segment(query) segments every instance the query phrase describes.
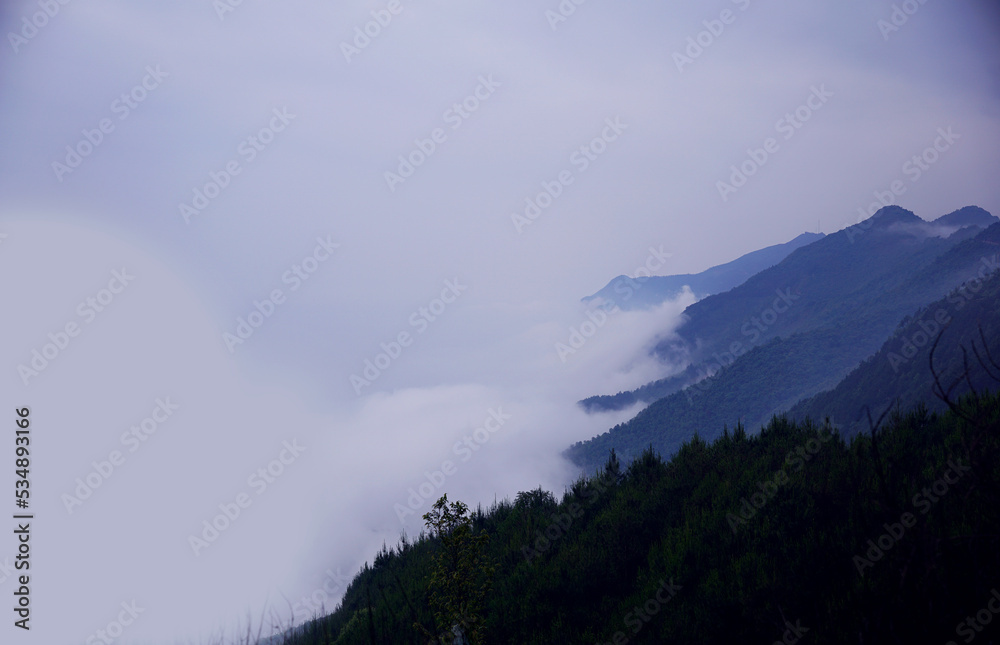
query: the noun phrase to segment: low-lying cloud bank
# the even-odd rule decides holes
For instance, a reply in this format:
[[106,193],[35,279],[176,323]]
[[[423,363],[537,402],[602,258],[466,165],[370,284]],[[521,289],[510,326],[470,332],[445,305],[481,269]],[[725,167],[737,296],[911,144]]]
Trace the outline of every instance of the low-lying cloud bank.
[[[248,613],[298,620],[336,602],[356,568],[382,545],[422,530],[421,516],[442,493],[475,506],[541,486],[558,493],[579,473],[559,455],[572,442],[598,434],[635,411],[587,416],[575,403],[585,395],[634,387],[663,374],[666,367],[647,357],[647,350],[676,324],[686,302],[667,303],[649,312],[587,311],[567,293],[568,304],[545,303],[458,315],[492,322],[463,337],[461,324],[413,349],[397,381],[417,374],[422,363],[434,364],[427,377],[387,391],[374,387],[355,399],[338,402],[334,410],[294,387],[300,376],[230,352],[222,337],[227,326],[166,263],[121,240],[56,218],[6,221],[0,263],[0,296],[14,305],[0,352],[6,369],[4,403],[10,408],[30,407],[33,426],[32,510],[46,520],[35,536],[38,581],[34,602],[62,620],[38,623],[39,637],[56,642],[80,641],[114,624],[125,602],[137,614],[120,635],[123,643],[233,634]],[[283,327],[307,313],[285,304]],[[468,357],[475,357],[481,378],[469,379]]]

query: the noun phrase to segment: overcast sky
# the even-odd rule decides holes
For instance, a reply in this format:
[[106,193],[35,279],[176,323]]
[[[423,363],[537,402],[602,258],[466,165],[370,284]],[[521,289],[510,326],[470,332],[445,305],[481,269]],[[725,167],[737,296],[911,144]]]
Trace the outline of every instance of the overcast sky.
[[[1000,9],[988,1],[765,3],[758,0],[715,0],[709,3],[507,2],[488,7],[441,0],[350,2],[36,2],[4,2],[0,20],[0,294],[5,305],[0,353],[4,413],[13,425],[15,407],[31,409],[32,627],[17,643],[82,643],[123,616],[130,620],[117,642],[165,643],[214,636],[267,607],[284,612],[314,591],[332,605],[355,570],[385,542],[420,531],[420,516],[442,492],[475,505],[541,485],[558,493],[576,474],[558,453],[635,413],[586,417],[572,404],[581,397],[635,387],[683,366],[652,364],[645,351],[676,328],[690,295],[647,312],[588,313],[579,302],[619,274],[696,272],[808,231],[833,232],[853,223],[881,196],[929,220],[971,203],[1000,215]],[[199,547],[207,522],[249,500],[218,538]],[[412,513],[399,512],[427,478],[444,482]],[[3,526],[0,564],[15,562],[14,526]],[[571,354],[557,348],[581,328],[595,332]],[[14,593],[14,572],[0,566],[0,592]],[[12,432],[0,454],[15,458]],[[143,609],[132,622],[122,603]],[[4,641],[18,630],[4,620]]]

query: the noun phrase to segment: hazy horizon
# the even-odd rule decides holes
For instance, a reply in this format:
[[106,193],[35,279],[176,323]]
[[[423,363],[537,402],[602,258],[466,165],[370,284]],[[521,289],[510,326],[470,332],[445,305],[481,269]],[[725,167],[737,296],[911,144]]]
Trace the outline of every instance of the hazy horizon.
[[[649,310],[601,315],[579,302],[619,275],[695,273],[807,232],[833,233],[859,221],[872,203],[896,203],[928,221],[971,204],[1000,216],[1000,68],[1000,9],[988,2],[925,3],[899,15],[899,2],[778,6],[743,0],[677,6],[515,2],[496,7],[399,0],[320,5],[306,2],[90,3],[34,1],[6,3],[0,13],[4,41],[0,72],[0,292],[7,303],[2,347],[6,410],[29,406],[35,423],[31,508],[37,514],[33,630],[1,629],[14,643],[84,642],[134,601],[144,610],[116,643],[205,641],[268,606],[280,612],[326,585],[330,604],[381,545],[421,531],[420,516],[442,492],[475,506],[541,486],[558,494],[579,474],[559,453],[635,415],[636,409],[586,416],[576,400],[631,389],[684,368],[650,359],[648,349],[675,331],[691,293]],[[251,501],[217,538],[200,546],[205,524],[244,495]],[[122,461],[79,505],[76,491],[115,451]],[[570,354],[557,349],[586,324],[596,332]],[[9,532],[0,543],[0,566],[17,548]],[[0,567],[0,590],[10,594],[15,578]],[[418,491],[427,480],[435,489],[429,502]],[[422,504],[404,513],[414,491]]]

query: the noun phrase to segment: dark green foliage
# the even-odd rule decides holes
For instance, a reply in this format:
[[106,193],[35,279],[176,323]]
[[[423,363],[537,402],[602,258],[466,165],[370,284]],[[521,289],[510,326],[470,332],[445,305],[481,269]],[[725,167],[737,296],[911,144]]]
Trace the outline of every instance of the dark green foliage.
[[[904,320],[878,352],[866,360],[833,389],[823,392],[792,407],[787,414],[794,418],[829,416],[847,437],[867,428],[866,409],[880,411],[895,405],[908,408],[925,401],[933,409],[943,409],[944,405],[933,396],[933,379],[929,367],[930,350],[939,329],[944,328],[936,355],[935,367],[945,379],[953,380],[963,367],[962,347],[973,366],[980,367],[972,349],[974,345],[986,361],[986,352],[1000,362],[1000,273],[994,272],[984,280],[976,279]],[[971,386],[979,388],[988,386],[990,378],[984,370],[974,370],[970,377]],[[984,269],[1000,265],[998,254],[995,250],[992,256],[985,256]],[[956,388],[957,395],[968,391],[970,384],[961,381]]]
[[[438,638],[443,645],[451,645],[457,642],[470,645],[481,645],[483,641],[483,602],[491,588],[495,567],[489,562],[486,550],[490,538],[484,531],[474,532],[467,505],[459,501],[449,504],[446,494],[434,504],[431,511],[422,516],[433,537],[440,542],[441,547],[434,557],[434,569],[428,584],[430,604],[433,608]],[[431,641],[436,637],[417,621],[413,625]],[[460,634],[459,640],[452,634]]]
[[[559,501],[539,489],[471,515],[471,531],[489,533],[489,556],[498,564],[492,593],[486,598],[484,642],[500,644],[609,643],[620,631],[629,643],[770,643],[780,640],[788,622],[809,629],[803,643],[943,643],[954,638],[957,623],[984,607],[992,589],[1000,586],[1000,398],[991,394],[962,402],[961,415],[929,413],[924,407],[889,415],[882,428],[845,441],[839,434],[806,422],[775,418],[755,437],[738,426],[709,444],[696,437],[684,443],[668,463],[647,449],[623,469],[613,457],[597,475],[576,481]],[[294,642],[307,645],[425,643],[411,625],[434,623],[427,592],[441,541],[424,535],[414,543],[385,551],[356,577],[336,613],[309,624]],[[861,575],[856,560],[908,512],[916,521]],[[924,509],[923,491],[947,474],[955,482]],[[956,479],[948,470],[954,463],[971,468]],[[677,589],[672,597],[660,595],[668,588]],[[657,611],[646,616],[644,605]]]
[[[633,421],[587,447],[594,474],[574,482],[560,499],[538,488],[467,515],[462,507],[438,507],[436,532],[382,551],[354,579],[336,611],[287,634],[293,645],[428,644],[427,634],[455,619],[440,610],[486,589],[484,572],[494,566],[491,591],[481,599],[483,644],[777,642],[791,627],[808,629],[802,643],[968,643],[955,627],[984,608],[1000,582],[1000,396],[967,392],[1000,382],[999,276],[949,310],[952,320],[935,352],[939,387],[928,368],[929,346],[900,364],[888,355],[942,304],[920,309],[936,289],[940,295],[975,274],[981,260],[1000,247],[1000,224],[977,234],[967,228],[946,239],[916,236],[899,247],[886,243],[891,227],[919,225],[907,210],[886,208],[876,225],[855,233],[857,247],[887,248],[882,260],[895,269],[879,270],[876,258],[855,253],[851,260],[861,266],[826,267],[827,277],[842,269],[846,280],[831,280],[831,301],[802,296],[803,314],[785,317],[772,334],[695,392],[677,393],[654,403]],[[746,432],[747,422],[792,405],[800,393],[833,387],[832,374],[849,372],[854,355],[871,343],[871,332],[899,319],[902,306],[918,313],[901,323],[878,355],[793,416],[774,417],[758,433]],[[441,569],[449,561],[448,526],[460,527],[486,551],[469,566]],[[737,310],[752,310],[769,297],[774,276],[751,279]],[[843,233],[819,241],[819,262],[852,253]],[[800,265],[802,248],[785,260],[794,267],[787,275],[822,285]],[[980,221],[982,212],[954,213],[950,226]],[[442,594],[442,570],[465,571]],[[843,431],[807,419],[828,417],[831,413]],[[898,272],[908,253],[918,258],[911,272]],[[932,397],[955,384],[947,406]],[[996,642],[995,623],[976,642]],[[720,314],[717,338],[734,324]]]

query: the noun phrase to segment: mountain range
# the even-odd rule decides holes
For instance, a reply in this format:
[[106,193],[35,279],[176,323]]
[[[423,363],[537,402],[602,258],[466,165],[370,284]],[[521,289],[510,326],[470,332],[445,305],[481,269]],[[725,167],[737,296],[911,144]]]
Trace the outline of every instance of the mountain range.
[[712,267],[700,273],[663,276],[650,276],[638,283],[634,277],[622,275],[617,277],[596,293],[581,300],[585,303],[594,306],[613,303],[623,310],[643,309],[651,307],[678,296],[686,286],[699,298],[727,291],[739,285],[755,274],[782,261],[793,251],[824,237],[823,233],[803,233],[787,243],[774,245],[748,253],[730,262]]
[[967,207],[929,222],[900,207],[888,205],[863,222],[796,249],[776,265],[762,271],[731,290],[703,298],[686,309],[683,322],[676,335],[661,342],[653,352],[666,361],[688,363],[683,372],[633,391],[586,399],[580,403],[590,411],[621,408],[637,401],[653,401],[634,418],[591,440],[575,444],[566,453],[574,462],[590,471],[604,461],[612,448],[627,462],[650,445],[666,457],[696,433],[710,439],[740,421],[752,429],[803,400],[835,388],[856,367],[879,350],[904,318],[940,299],[967,281],[983,278],[996,270],[996,254],[1000,249],[1000,224],[996,218],[978,207]]
[[668,391],[629,421],[567,452],[585,471],[558,497],[540,488],[473,509],[444,495],[424,517],[428,531],[383,548],[353,579],[336,609],[262,642],[287,645],[360,645],[440,642],[489,644],[727,642],[905,643],[971,641],[992,619],[984,606],[992,606],[1000,563],[1000,221],[972,206],[928,222],[895,205],[850,228],[803,244],[739,284],[690,305],[678,333],[654,349],[660,357],[691,362],[684,372],[636,391],[591,400],[591,409],[612,408],[623,400]]

